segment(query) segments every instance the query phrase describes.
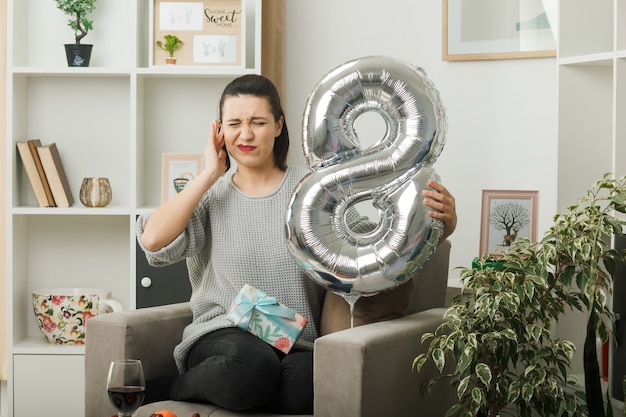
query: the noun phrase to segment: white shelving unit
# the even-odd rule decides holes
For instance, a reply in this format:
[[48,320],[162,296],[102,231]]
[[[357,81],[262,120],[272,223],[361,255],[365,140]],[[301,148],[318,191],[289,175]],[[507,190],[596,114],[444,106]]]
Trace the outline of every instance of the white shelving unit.
[[[211,120],[217,117],[219,96],[225,85],[237,75],[261,72],[261,0],[243,0],[245,7],[246,56],[242,67],[210,66],[149,66],[150,0],[107,0],[98,2],[93,14],[94,28],[82,42],[94,44],[90,68],[67,68],[63,44],[73,42],[73,33],[66,24],[66,18],[50,0],[8,0],[7,159],[3,165],[7,171],[7,301],[9,321],[9,416],[24,417],[49,414],[51,406],[69,416],[84,416],[83,392],[84,382],[83,349],[79,346],[57,346],[49,344],[40,333],[35,322],[31,304],[31,292],[38,288],[63,287],[104,287],[128,309],[135,309],[135,220],[137,215],[158,206],[161,200],[161,153],[202,153],[207,139]],[[39,208],[16,151],[15,142],[36,138],[45,143],[57,143],[76,203],[70,208]],[[114,198],[107,208],[85,208],[77,201],[82,178],[94,176],[109,177]]]
[[[626,174],[626,66],[626,1],[622,0],[568,0],[559,2],[559,34],[558,59],[559,97],[558,124],[559,128],[557,209],[561,213],[605,173],[610,172],[619,177]],[[582,374],[582,347],[584,342],[585,330],[579,319],[586,323],[586,317],[573,316],[559,324],[557,331],[561,337],[574,341],[578,349],[573,361],[575,374]]]
[[559,49],[558,53],[559,75],[559,178],[567,179],[568,187],[558,187],[558,210],[562,211],[586,191],[604,172],[613,172],[618,176],[626,173],[626,154],[622,151],[626,144],[626,124],[618,116],[626,104],[625,85],[626,79],[626,32],[623,27],[626,23],[626,5],[623,0],[599,0],[592,3],[583,0],[559,1]]

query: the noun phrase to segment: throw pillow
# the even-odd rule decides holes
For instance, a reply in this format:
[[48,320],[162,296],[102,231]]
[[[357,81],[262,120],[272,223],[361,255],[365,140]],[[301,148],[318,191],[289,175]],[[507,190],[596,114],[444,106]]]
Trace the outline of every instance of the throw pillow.
[[[406,315],[414,284],[412,279],[405,283],[391,290],[385,291],[373,296],[361,296],[355,304],[354,313],[354,327],[371,323],[397,318]],[[324,335],[338,331],[350,328],[350,308],[348,303],[339,295],[327,290],[322,310],[320,326],[320,335]]]

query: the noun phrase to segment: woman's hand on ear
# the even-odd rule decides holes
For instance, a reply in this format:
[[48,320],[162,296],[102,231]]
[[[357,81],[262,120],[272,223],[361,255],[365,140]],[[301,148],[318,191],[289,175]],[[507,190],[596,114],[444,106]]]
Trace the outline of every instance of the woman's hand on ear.
[[221,122],[218,120],[214,120],[211,125],[210,137],[204,151],[205,157],[205,170],[208,170],[218,177],[222,175],[226,170],[226,160],[227,156],[225,148],[224,135],[221,131]]

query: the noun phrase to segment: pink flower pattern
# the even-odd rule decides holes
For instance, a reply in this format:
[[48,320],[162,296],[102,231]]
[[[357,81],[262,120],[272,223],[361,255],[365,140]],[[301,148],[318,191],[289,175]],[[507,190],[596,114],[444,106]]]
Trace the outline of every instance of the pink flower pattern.
[[273,346],[282,351],[289,351],[291,348],[291,341],[286,337],[281,337],[275,341]]
[[91,296],[70,297],[63,295],[51,295],[44,298],[33,293],[33,308],[36,320],[43,334],[50,343],[57,344],[66,344],[83,345],[85,342],[85,325],[87,320],[93,317],[97,314],[98,308],[97,295]]

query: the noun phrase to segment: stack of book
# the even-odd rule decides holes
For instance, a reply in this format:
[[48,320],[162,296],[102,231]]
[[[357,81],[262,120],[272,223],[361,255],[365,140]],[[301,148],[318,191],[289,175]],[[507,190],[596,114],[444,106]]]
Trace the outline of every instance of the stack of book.
[[39,139],[34,139],[16,143],[17,147],[26,172],[34,192],[39,207],[69,207],[73,205],[74,201],[71,191],[60,157],[58,149],[55,143],[43,145]]

